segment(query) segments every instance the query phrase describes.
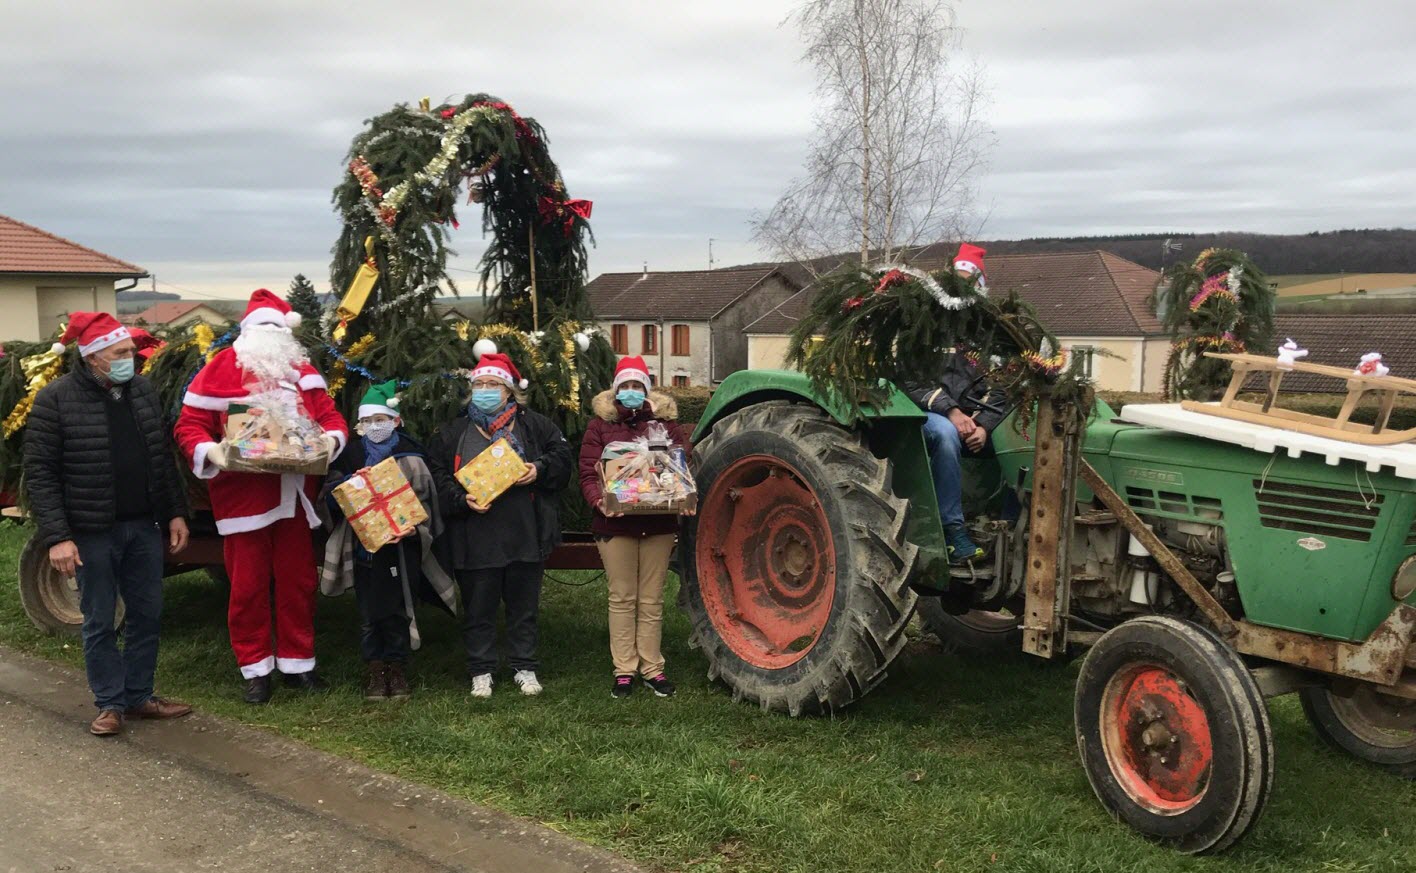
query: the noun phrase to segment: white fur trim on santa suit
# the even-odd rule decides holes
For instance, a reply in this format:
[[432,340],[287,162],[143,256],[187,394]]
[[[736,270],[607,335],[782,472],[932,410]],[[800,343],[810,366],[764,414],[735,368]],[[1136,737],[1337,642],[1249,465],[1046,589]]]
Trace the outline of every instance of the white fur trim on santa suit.
[[240,398],[223,398],[200,395],[188,390],[183,397],[183,404],[196,408],[217,411],[225,411],[232,402],[240,400]]
[[312,372],[304,375],[299,379],[298,386],[301,390],[322,389],[327,389],[327,383],[323,376],[317,372]]
[[85,357],[98,351],[116,344],[126,339],[131,339],[131,334],[125,326],[120,327],[89,342],[78,346],[80,355]]
[[335,442],[335,446],[331,453],[331,460],[333,460],[341,454],[346,444],[346,435],[340,431],[327,430],[322,433],[328,437],[332,438]]
[[288,327],[285,313],[273,307],[258,307],[246,315],[240,322],[240,326],[244,329],[260,325],[269,325],[284,328]]
[[315,658],[302,659],[286,658],[277,657],[275,660],[276,666],[282,674],[291,675],[305,673],[312,671],[316,667],[316,662]]
[[273,656],[269,656],[253,664],[245,665],[241,665],[239,669],[243,679],[248,679],[258,678],[270,675],[274,670],[276,666],[276,660]]
[[196,477],[203,480],[214,478],[221,470],[214,464],[207,463],[207,457],[211,450],[219,445],[215,442],[205,442],[197,445],[193,452],[193,472]]
[[633,368],[625,368],[615,375],[612,387],[616,389],[625,382],[630,381],[639,381],[647,387],[651,384],[647,373]]
[[222,536],[259,530],[279,520],[295,517],[297,504],[303,509],[307,521],[312,529],[320,527],[321,523],[314,507],[304,492],[304,474],[280,474],[281,495],[279,504],[265,512],[253,515],[220,519],[216,521],[217,530]]

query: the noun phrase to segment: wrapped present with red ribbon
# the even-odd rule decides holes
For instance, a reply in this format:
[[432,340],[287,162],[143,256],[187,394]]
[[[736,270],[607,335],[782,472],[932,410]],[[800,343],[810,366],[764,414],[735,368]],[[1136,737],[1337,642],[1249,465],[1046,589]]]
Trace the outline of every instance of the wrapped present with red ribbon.
[[428,515],[394,458],[389,458],[370,467],[364,468],[334,489],[333,495],[366,550],[373,552],[415,530],[417,525],[428,520]]

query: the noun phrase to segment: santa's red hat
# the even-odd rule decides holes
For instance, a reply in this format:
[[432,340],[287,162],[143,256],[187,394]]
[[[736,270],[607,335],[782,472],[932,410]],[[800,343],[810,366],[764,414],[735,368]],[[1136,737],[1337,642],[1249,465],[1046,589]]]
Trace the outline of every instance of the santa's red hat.
[[650,383],[647,367],[643,358],[639,356],[628,356],[619,360],[613,379],[612,388],[617,390],[622,383],[630,381],[639,381],[647,387]]
[[497,352],[491,352],[480,355],[476,367],[472,371],[469,377],[471,381],[486,377],[494,378],[504,382],[510,387],[525,389],[530,385],[521,375],[509,357]]
[[113,316],[103,312],[81,312],[70,313],[70,320],[64,334],[51,348],[55,353],[62,354],[68,343],[77,341],[80,355],[87,356],[120,342],[131,338],[131,332]]
[[269,325],[290,328],[298,327],[302,319],[299,313],[292,310],[288,303],[267,289],[259,289],[251,294],[247,309],[239,325],[244,329],[260,325]]
[[954,259],[954,271],[966,275],[980,275],[980,281],[985,274],[984,259],[986,252],[984,248],[968,243],[962,243]]

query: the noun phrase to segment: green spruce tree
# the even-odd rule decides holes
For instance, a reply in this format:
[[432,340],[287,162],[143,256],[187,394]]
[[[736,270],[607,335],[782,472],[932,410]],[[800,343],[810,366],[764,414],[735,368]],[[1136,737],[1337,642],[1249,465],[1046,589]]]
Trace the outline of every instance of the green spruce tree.
[[312,282],[302,274],[297,274],[291,284],[286,298],[291,307],[303,317],[305,323],[312,325],[318,324],[323,312],[324,306]]

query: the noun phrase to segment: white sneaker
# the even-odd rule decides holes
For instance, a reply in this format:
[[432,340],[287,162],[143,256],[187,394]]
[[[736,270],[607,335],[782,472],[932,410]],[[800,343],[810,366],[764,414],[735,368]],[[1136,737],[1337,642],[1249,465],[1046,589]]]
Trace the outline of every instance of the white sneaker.
[[471,695],[476,698],[489,698],[492,694],[493,677],[490,673],[486,673],[475,676],[472,681],[473,685]]
[[514,680],[519,687],[523,695],[530,696],[535,696],[540,694],[543,689],[534,672],[529,670],[522,670],[516,672],[514,676]]

